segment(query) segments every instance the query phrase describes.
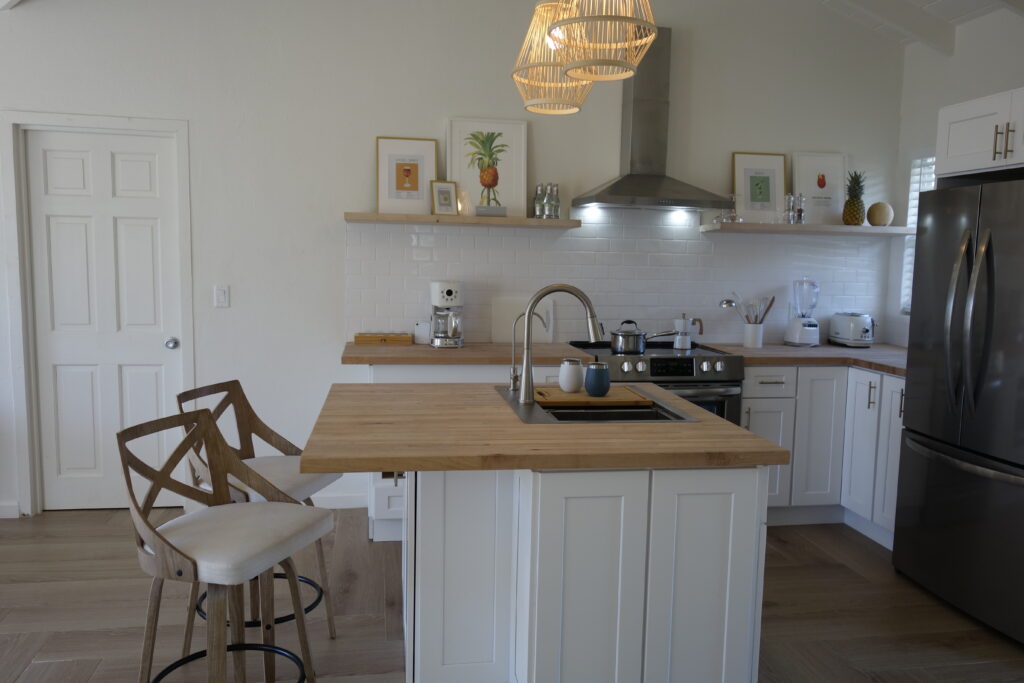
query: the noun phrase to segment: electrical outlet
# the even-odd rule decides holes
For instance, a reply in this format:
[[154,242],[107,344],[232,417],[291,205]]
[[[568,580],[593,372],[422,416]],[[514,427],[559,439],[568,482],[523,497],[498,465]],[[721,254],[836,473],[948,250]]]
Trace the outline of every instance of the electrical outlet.
[[230,286],[226,285],[214,285],[213,290],[213,306],[216,308],[230,308]]

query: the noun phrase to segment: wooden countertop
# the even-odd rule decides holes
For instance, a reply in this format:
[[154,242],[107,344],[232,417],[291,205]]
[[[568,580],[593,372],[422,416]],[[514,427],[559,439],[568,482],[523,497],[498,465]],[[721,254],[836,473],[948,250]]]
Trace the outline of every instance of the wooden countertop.
[[746,365],[819,365],[859,367],[900,376],[906,376],[907,348],[881,344],[875,344],[869,348],[852,348],[826,344],[815,347],[797,347],[785,345],[768,345],[759,349],[746,348],[740,345],[728,344],[705,343],[704,345],[723,352],[742,355]]
[[[512,357],[511,343],[467,343],[460,349],[438,349],[424,344],[402,345],[360,345],[350,342],[345,346],[341,359],[342,364],[371,365],[432,365],[455,364],[480,365],[510,365]],[[562,358],[577,358],[583,360],[592,360],[593,356],[564,343],[534,343],[533,348],[534,365],[560,365]],[[516,343],[517,360],[521,360],[521,344]]]
[[445,470],[707,468],[786,464],[789,460],[788,451],[651,384],[638,384],[649,394],[699,420],[695,422],[556,424],[525,424],[491,384],[333,384],[301,457],[302,472],[441,471]]

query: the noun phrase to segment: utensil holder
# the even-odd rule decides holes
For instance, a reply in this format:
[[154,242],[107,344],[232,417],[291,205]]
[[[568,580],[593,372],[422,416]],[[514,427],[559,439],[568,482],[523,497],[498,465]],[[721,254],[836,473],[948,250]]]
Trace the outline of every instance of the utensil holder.
[[748,348],[763,348],[764,325],[760,323],[754,324],[744,324],[744,331],[743,347]]

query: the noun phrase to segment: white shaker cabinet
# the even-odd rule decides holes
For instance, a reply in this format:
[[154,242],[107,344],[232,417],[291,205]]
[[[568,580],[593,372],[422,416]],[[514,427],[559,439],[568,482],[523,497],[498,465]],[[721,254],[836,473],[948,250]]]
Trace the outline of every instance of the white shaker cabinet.
[[[761,602],[760,588],[763,572],[764,500],[757,469],[738,470],[654,471],[651,488],[650,536],[643,683],[726,683],[756,680]],[[583,681],[612,680],[605,678],[567,677],[542,680]]]
[[[796,398],[744,398],[741,407],[741,425],[748,430],[791,451],[793,450],[796,406]],[[768,466],[768,506],[790,506],[791,472],[792,464]],[[796,374],[794,369],[793,375],[794,383]]]
[[866,519],[871,519],[874,500],[876,456],[877,452],[880,406],[881,374],[853,368],[849,372],[847,399],[848,406],[844,444],[844,461],[842,505]]
[[840,503],[843,465],[843,440],[845,424],[848,371],[846,367],[800,367],[798,371],[795,431],[791,460],[792,474],[791,502],[792,506],[819,505],[832,505]]
[[879,433],[876,466],[876,475],[872,519],[875,523],[891,532],[895,530],[896,501],[905,395],[905,379],[884,374],[882,380]]
[[1024,89],[1004,92],[944,107],[939,112],[936,152],[936,172],[940,175],[964,173],[1019,165],[1024,162],[1024,149],[1021,144],[1024,139]]

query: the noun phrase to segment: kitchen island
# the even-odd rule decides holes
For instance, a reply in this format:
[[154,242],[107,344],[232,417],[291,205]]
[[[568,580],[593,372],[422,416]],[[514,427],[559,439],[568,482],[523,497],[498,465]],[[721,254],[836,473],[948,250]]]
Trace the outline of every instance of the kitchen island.
[[764,550],[768,466],[788,462],[787,451],[650,384],[637,386],[660,402],[695,419],[687,422],[525,424],[491,384],[353,384],[333,386],[301,459],[303,472],[409,471],[405,527],[408,680],[423,683],[546,683],[556,681],[756,681]]

